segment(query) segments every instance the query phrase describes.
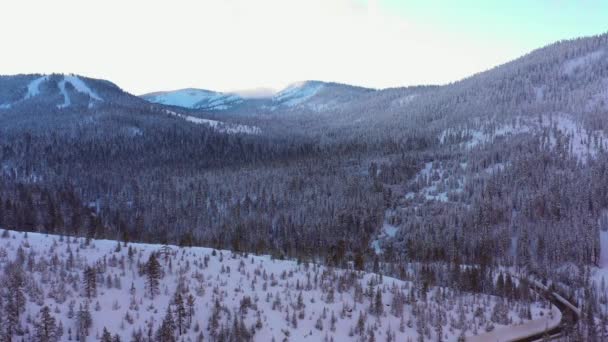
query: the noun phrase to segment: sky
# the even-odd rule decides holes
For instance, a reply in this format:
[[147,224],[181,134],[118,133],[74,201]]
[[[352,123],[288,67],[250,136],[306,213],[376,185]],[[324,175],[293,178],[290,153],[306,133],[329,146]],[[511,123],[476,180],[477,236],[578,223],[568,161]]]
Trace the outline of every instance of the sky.
[[445,84],[509,61],[535,49],[559,40],[608,32],[608,1],[600,0],[240,0],[53,0],[3,0],[0,4],[0,74],[39,73],[72,73],[109,80],[134,94],[191,87],[223,91],[230,91],[263,87],[280,89],[292,82],[307,80],[331,81],[377,88],[425,84]]

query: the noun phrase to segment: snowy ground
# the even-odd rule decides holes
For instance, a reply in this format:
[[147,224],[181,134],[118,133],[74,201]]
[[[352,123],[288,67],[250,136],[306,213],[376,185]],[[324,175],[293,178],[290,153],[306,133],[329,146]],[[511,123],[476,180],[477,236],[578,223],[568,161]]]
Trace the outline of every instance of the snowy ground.
[[246,134],[261,134],[261,131],[259,127],[236,124],[229,124],[215,120],[205,119],[187,115],[168,110],[165,110],[166,113],[183,119],[189,122],[196,124],[203,124],[209,126],[219,132],[231,134],[243,133]]
[[491,332],[468,337],[466,342],[504,342],[511,341],[535,335],[540,331],[548,331],[556,327],[560,324],[562,315],[558,307],[552,306],[548,313],[543,315],[543,316],[519,325],[498,328]]
[[[102,334],[104,328],[126,341],[131,341],[132,333],[141,330],[145,336],[148,330],[156,332],[170,307],[176,318],[175,293],[181,293],[185,299],[192,295],[195,303],[192,319],[182,334],[182,341],[195,341],[201,333],[207,341],[212,334],[229,334],[235,331],[235,318],[255,341],[321,341],[326,340],[343,341],[368,339],[372,334],[377,341],[385,341],[390,334],[396,342],[423,335],[425,340],[436,339],[439,331],[446,341],[455,341],[464,329],[466,335],[482,334],[490,326],[497,331],[505,326],[490,323],[490,315],[498,300],[494,297],[468,294],[458,295],[449,290],[432,288],[425,294],[413,283],[375,275],[294,262],[273,260],[267,256],[247,256],[209,249],[139,244],[119,245],[116,241],[92,240],[88,246],[83,238],[65,238],[32,233],[27,234],[9,231],[0,240],[0,263],[6,271],[23,269],[27,303],[20,317],[23,339],[31,341],[41,306],[48,305],[53,316],[62,327],[63,334],[60,340],[75,340],[79,307],[88,305],[93,319],[88,335],[93,341]],[[142,269],[152,253],[158,254],[163,276],[160,280],[159,293],[152,298]],[[90,300],[85,297],[83,273],[86,266],[92,266],[96,272],[97,292]],[[517,314],[529,306],[515,304],[505,313],[512,324],[524,323]],[[535,319],[548,314],[548,310],[537,303],[529,307]],[[214,316],[218,325],[211,329]]]

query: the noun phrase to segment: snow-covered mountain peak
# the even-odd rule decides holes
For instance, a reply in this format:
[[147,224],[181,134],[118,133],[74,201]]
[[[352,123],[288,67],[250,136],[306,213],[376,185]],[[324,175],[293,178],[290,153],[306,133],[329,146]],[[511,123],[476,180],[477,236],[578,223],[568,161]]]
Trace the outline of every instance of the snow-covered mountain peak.
[[276,94],[273,98],[273,102],[278,103],[292,107],[292,106],[296,106],[302,103],[316,95],[317,93],[325,87],[325,83],[318,81],[301,81],[289,85],[283,90]]
[[172,91],[152,93],[143,95],[142,97],[150,102],[193,109],[214,110],[224,110],[228,109],[234,105],[242,102],[243,100],[238,94],[228,93],[217,92],[203,89],[188,88]]

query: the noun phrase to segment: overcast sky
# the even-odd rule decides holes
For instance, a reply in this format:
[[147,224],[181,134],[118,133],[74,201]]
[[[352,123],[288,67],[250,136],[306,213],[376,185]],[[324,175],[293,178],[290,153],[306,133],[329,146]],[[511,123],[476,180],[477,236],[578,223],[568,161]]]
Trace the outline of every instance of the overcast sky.
[[608,0],[511,0],[507,1],[491,0],[214,0],[174,0],[168,1],[98,0],[14,0],[0,3],[0,74],[33,73],[74,73],[111,80],[129,92],[140,94],[152,91],[196,87],[222,91],[262,87],[281,88],[291,82],[311,79],[340,82],[378,88],[419,84],[448,83],[508,61],[532,50],[557,40],[608,32]]

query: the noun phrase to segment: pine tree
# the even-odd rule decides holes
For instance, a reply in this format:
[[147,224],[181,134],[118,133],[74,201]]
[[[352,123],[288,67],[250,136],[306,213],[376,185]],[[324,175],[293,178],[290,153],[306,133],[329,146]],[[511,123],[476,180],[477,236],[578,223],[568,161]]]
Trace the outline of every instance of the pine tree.
[[384,305],[382,299],[382,293],[380,288],[378,286],[375,297],[373,309],[374,314],[378,316],[382,315],[384,312]]
[[57,334],[58,330],[56,325],[55,318],[51,315],[50,310],[48,306],[44,306],[40,311],[38,319],[35,326],[36,330],[36,337],[37,341],[42,342],[52,342],[57,340],[58,338]]
[[96,279],[96,274],[95,270],[91,267],[87,266],[84,271],[84,286],[85,296],[89,299],[96,297],[96,286],[97,288]]
[[177,327],[178,335],[185,333],[186,319],[187,313],[184,304],[183,298],[180,293],[176,293],[174,304],[175,304],[175,322]]
[[103,331],[100,342],[112,342],[112,337],[110,333],[105,326],[103,329]]
[[193,295],[191,294],[189,294],[187,298],[188,316],[188,325],[190,326],[192,323],[193,317],[195,313],[195,299]]
[[159,342],[176,342],[175,333],[175,324],[172,313],[170,307],[168,307],[165,317],[156,335]]
[[26,299],[23,289],[25,284],[24,276],[20,262],[16,262],[6,266],[5,271],[5,280],[6,286],[4,310],[6,319],[5,326],[6,334],[9,336],[19,332],[20,328],[20,318],[25,309]]
[[359,319],[358,317],[356,328],[356,332],[362,337],[365,331],[365,324],[366,318],[363,313],[364,312],[360,312]]
[[77,324],[77,334],[82,342],[89,333],[89,329],[92,325],[92,318],[90,313],[89,308],[88,302],[85,302],[84,308],[82,303],[79,308],[78,315],[76,316]]
[[146,269],[147,281],[148,288],[151,298],[155,298],[155,295],[159,293],[159,281],[161,274],[161,267],[155,255],[155,253],[151,253],[148,261],[146,265]]
[[436,315],[435,330],[437,337],[437,342],[443,342],[443,325],[442,323],[441,312],[438,311]]
[[333,286],[330,286],[326,299],[326,303],[333,303],[335,299],[334,289]]

